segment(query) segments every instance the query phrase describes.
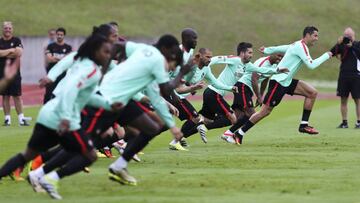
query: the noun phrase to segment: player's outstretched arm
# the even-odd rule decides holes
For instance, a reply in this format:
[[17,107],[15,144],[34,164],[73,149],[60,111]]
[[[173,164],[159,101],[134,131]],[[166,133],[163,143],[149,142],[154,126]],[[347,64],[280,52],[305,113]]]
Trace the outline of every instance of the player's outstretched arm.
[[281,46],[277,46],[265,47],[263,46],[258,50],[265,55],[269,55],[277,53],[285,53],[290,46],[291,45],[279,45]]
[[306,45],[302,43],[302,44],[297,46],[296,51],[297,55],[298,55],[306,66],[310,69],[314,69],[321,65],[324,62],[332,57],[332,53],[331,52],[327,52],[322,55],[316,59],[314,61],[312,58]]

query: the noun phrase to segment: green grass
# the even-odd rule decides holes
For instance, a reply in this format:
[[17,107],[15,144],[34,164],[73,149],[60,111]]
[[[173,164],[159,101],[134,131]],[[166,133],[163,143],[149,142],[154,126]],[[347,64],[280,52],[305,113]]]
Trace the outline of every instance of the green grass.
[[[92,26],[98,24],[115,20],[120,23],[120,33],[128,37],[155,38],[161,34],[168,33],[179,34],[184,27],[194,27],[199,33],[199,47],[210,47],[216,55],[227,54],[233,54],[238,42],[243,41],[253,42],[256,47],[290,43],[301,38],[303,28],[307,25],[316,25],[320,30],[320,40],[315,48],[310,49],[314,58],[328,50],[334,45],[346,26],[353,26],[355,30],[359,32],[360,19],[356,17],[360,11],[360,2],[356,0],[337,1],[333,0],[290,0],[286,1],[280,0],[260,0],[256,1],[248,0],[200,0],[196,1],[186,0],[101,0],[65,0],[61,1],[53,0],[0,0],[1,7],[4,12],[0,12],[0,20],[10,20],[14,22],[16,35],[46,35],[47,30],[52,27],[64,26],[67,30],[69,35],[87,35],[90,31]],[[333,80],[337,79],[339,63],[335,58],[327,62],[318,70],[314,71],[306,70],[300,71],[299,77],[304,78]]]
[[[338,101],[321,101],[317,102],[310,122],[322,132],[318,136],[309,136],[300,134],[296,132],[301,111],[302,101],[285,101],[266,119],[247,134],[243,145],[239,147],[225,143],[219,139],[219,135],[224,129],[213,130],[208,133],[209,143],[204,145],[197,134],[188,140],[191,145],[189,152],[176,152],[167,150],[167,145],[171,138],[170,133],[165,133],[155,139],[145,151],[145,155],[141,156],[143,162],[130,164],[129,170],[139,181],[138,187],[126,187],[107,180],[107,166],[114,160],[106,159],[101,159],[92,167],[90,174],[81,173],[65,179],[61,183],[60,191],[65,199],[63,202],[171,202],[286,202],[334,202],[351,203],[360,202],[359,194],[360,190],[360,156],[359,131],[354,129],[339,130],[334,128],[339,122]],[[49,202],[49,197],[43,194],[35,194],[26,182],[13,182],[5,178],[0,184],[0,202]],[[31,133],[31,127],[23,128],[14,126],[0,129],[0,163],[4,162],[9,156],[23,149]],[[28,108],[25,113],[35,117],[38,108]],[[352,113],[349,122],[352,129],[355,117]],[[348,112],[354,112],[354,108],[350,108]]]

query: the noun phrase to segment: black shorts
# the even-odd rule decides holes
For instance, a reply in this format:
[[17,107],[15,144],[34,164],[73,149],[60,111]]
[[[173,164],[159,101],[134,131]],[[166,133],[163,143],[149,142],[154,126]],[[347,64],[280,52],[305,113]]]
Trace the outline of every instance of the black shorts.
[[9,83],[6,89],[3,89],[5,90],[1,92],[1,95],[6,96],[20,96],[22,95],[21,82],[21,77],[19,76],[20,77],[15,77],[13,81],[11,81],[10,85]]
[[82,114],[82,127],[85,131],[85,133],[90,134],[91,137],[97,136],[102,134],[116,123],[121,124],[119,125],[124,126],[128,124],[132,121],[137,118],[145,112],[139,105],[136,101],[130,100],[128,104],[124,108],[124,109],[119,112],[113,112],[107,111],[102,108],[96,108],[87,106],[83,109]]
[[179,116],[178,117],[181,121],[186,120],[190,120],[195,117],[195,118],[199,116],[198,112],[197,111],[187,99],[183,99],[177,98],[176,99],[172,98],[172,99],[168,101],[177,108],[179,112]]
[[140,108],[146,113],[155,111],[154,107],[150,104],[152,103],[144,103],[136,101],[135,101]]
[[238,93],[234,93],[234,99],[232,107],[233,109],[237,109],[244,110],[248,108],[252,108],[254,107],[252,99],[253,95],[253,93],[251,89],[246,85],[244,83],[238,82],[234,85],[237,87],[239,92]]
[[300,80],[294,79],[292,79],[291,84],[287,87],[282,86],[281,84],[274,80],[270,80],[268,89],[267,93],[264,98],[263,103],[266,105],[273,107],[277,106],[281,101],[285,94],[292,95],[290,96],[294,95],[294,92],[299,81]]
[[77,152],[84,154],[93,149],[93,145],[92,142],[87,135],[86,136],[83,130],[73,131],[60,135],[54,130],[47,127],[41,124],[37,123],[34,128],[33,133],[28,143],[28,147],[35,150],[39,152],[44,152],[53,147],[59,144],[63,147],[66,151]]
[[209,88],[206,88],[203,94],[203,104],[202,108],[199,112],[200,114],[209,119],[215,120],[214,119],[215,117],[220,116],[228,116],[228,115],[233,113],[233,112],[230,107],[230,106],[225,100],[222,95],[219,94]]
[[344,97],[348,97],[349,95],[350,92],[351,94],[353,99],[359,99],[360,97],[360,78],[359,76],[347,77],[340,76],[338,80],[337,91],[337,96]]

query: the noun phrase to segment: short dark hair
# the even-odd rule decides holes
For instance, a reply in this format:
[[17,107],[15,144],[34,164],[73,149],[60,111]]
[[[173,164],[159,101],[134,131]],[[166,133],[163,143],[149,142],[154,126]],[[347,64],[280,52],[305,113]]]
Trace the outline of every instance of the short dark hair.
[[112,21],[107,24],[110,24],[112,26],[117,26],[118,28],[118,23],[114,21]]
[[208,48],[200,48],[198,52],[201,54],[205,54],[208,50],[209,51],[211,50]]
[[179,46],[179,41],[174,36],[169,34],[164,34],[166,35],[161,36],[155,45],[158,48],[164,47],[167,48],[171,48],[175,46]]
[[308,26],[304,28],[303,33],[303,37],[307,36],[306,35],[306,34],[310,34],[311,36],[316,30],[318,33],[318,29],[314,26]]
[[254,46],[250,43],[246,42],[240,42],[237,47],[237,55],[240,55],[241,52],[246,52],[248,48],[252,48]]
[[56,31],[56,33],[59,32],[63,32],[64,34],[65,35],[66,35],[66,31],[63,27],[59,27]]
[[107,38],[111,35],[113,28],[110,24],[101,24],[101,25],[97,27],[95,25],[93,28],[92,35],[98,34],[103,36]]

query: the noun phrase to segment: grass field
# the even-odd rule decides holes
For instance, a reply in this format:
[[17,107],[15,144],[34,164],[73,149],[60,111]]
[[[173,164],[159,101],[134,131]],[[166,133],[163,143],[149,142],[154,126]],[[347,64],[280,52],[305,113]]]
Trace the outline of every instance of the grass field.
[[[185,27],[194,27],[199,33],[199,48],[204,46],[212,49],[216,55],[227,54],[233,54],[238,42],[243,41],[250,41],[257,47],[263,45],[267,46],[290,43],[301,38],[303,28],[308,25],[316,25],[320,30],[320,39],[317,46],[311,50],[311,54],[316,57],[328,50],[334,45],[346,26],[351,26],[359,33],[360,19],[356,17],[360,11],[360,2],[356,0],[346,0],[342,1],[332,0],[270,0],[260,0],[256,1],[250,0],[199,0],[195,1],[187,0],[102,0],[64,0],[60,1],[54,0],[0,0],[1,9],[0,20],[10,20],[14,22],[16,35],[27,36],[44,36],[49,28],[61,26],[66,27],[68,35],[88,35],[93,25],[116,20],[120,25],[120,33],[128,37],[155,38],[161,34],[170,33],[179,36],[181,30]],[[328,80],[336,80],[338,73],[339,62],[334,59],[315,71],[305,70],[300,72],[300,76],[306,78]]]
[[[262,122],[246,135],[243,146],[236,146],[225,143],[219,139],[219,134],[225,129],[213,130],[208,133],[209,143],[204,145],[197,134],[188,140],[191,145],[189,152],[176,152],[167,150],[167,144],[170,140],[170,135],[166,132],[153,141],[142,156],[143,162],[130,164],[129,170],[139,181],[138,187],[126,187],[107,180],[107,167],[112,160],[108,159],[101,159],[92,167],[90,174],[81,173],[61,181],[60,191],[64,198],[64,202],[88,203],[93,202],[225,202],[265,202],[269,203],[292,202],[320,202],[353,203],[360,202],[360,131],[354,129],[340,130],[335,128],[339,122],[338,101],[317,101],[317,103],[310,122],[321,131],[321,135],[311,136],[299,134],[296,130],[300,116],[302,101],[284,101],[270,117]],[[9,179],[4,179],[0,184],[0,202],[24,202],[31,203],[50,202],[49,196],[43,194],[35,194],[26,182],[13,182]],[[11,155],[23,148],[31,132],[31,128],[14,127],[0,127],[0,160],[1,164]],[[28,108],[25,113],[35,117],[39,108]],[[349,120],[352,129],[354,122],[354,117],[352,113]],[[348,112],[354,112],[353,107]]]

